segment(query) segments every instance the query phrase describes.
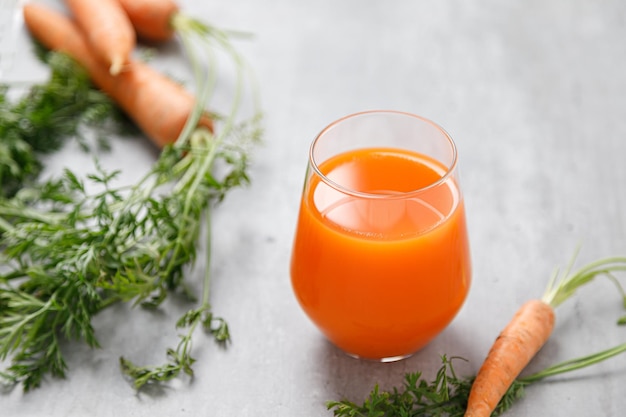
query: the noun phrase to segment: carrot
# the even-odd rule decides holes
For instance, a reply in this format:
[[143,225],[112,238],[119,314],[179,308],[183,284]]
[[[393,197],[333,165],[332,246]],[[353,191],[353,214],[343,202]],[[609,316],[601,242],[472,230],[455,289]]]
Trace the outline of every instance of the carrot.
[[465,417],[489,417],[513,382],[549,339],[555,325],[555,308],[574,294],[579,287],[589,282],[599,275],[606,275],[612,278],[611,271],[626,270],[626,257],[613,257],[591,263],[568,276],[569,268],[559,281],[555,275],[550,282],[542,298],[528,301],[521,306],[494,342],[478,372],[470,390]]
[[179,14],[179,7],[173,0],[117,0],[122,7],[126,12],[136,32],[138,37],[145,41],[158,43],[167,41],[173,37],[175,31],[174,26],[174,17]]
[[[104,65],[95,58],[78,26],[69,18],[42,5],[28,4],[23,7],[24,20],[31,34],[47,48],[65,53],[72,57],[87,71],[95,85],[112,98],[157,146],[162,147],[175,141],[181,132],[195,105],[195,98],[180,85],[143,63],[131,60],[124,71],[116,76],[112,76]],[[212,130],[212,121],[208,116],[202,115],[198,124]]]
[[124,10],[116,0],[65,0],[66,4],[81,28],[87,37],[88,43],[92,46],[96,56],[109,66],[111,75],[117,75],[128,62],[136,43],[135,32],[129,19]]
[[473,383],[468,400],[468,406],[464,417],[490,416],[512,383],[545,343],[552,332],[555,321],[555,315],[552,307],[540,300],[531,300],[522,305],[508,324],[500,334],[492,346]]

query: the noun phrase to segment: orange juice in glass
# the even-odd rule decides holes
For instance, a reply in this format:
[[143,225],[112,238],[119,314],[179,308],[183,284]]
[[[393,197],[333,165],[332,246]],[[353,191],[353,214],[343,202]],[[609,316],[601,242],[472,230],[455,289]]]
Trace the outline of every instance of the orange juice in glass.
[[449,135],[433,122],[412,114],[393,111],[371,111],[350,115],[331,124],[318,135],[311,146],[291,259],[291,282],[297,300],[310,319],[333,344],[352,356],[381,361],[399,360],[411,355],[426,345],[450,323],[464,303],[471,282],[471,266],[463,200],[459,183],[456,146]]

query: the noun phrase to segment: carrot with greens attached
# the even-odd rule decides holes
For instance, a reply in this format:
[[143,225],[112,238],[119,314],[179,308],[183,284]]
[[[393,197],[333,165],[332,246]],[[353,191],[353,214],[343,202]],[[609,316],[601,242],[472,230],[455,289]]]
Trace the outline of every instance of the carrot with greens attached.
[[[194,96],[177,83],[142,62],[131,60],[128,64],[126,70],[116,76],[112,76],[104,65],[98,61],[90,49],[78,26],[70,19],[62,14],[41,5],[28,4],[23,7],[24,18],[27,28],[36,39],[49,49],[65,53],[75,59],[87,72],[95,85],[111,97],[155,144],[160,147],[175,141],[181,133],[196,103]],[[206,115],[202,115],[197,124],[212,130],[212,120]]]
[[145,41],[158,43],[168,41],[174,36],[175,31],[174,18],[181,13],[179,7],[173,0],[117,0],[125,11],[134,28],[139,38]]
[[[84,180],[103,188],[99,193],[88,192],[82,177],[65,168],[63,176],[30,186],[29,192],[14,199],[0,199],[0,245],[7,265],[0,274],[0,365],[10,364],[0,371],[0,382],[22,383],[26,391],[39,385],[46,375],[64,377],[67,367],[61,347],[68,339],[81,341],[92,347],[99,346],[92,322],[96,314],[116,303],[127,302],[157,309],[171,293],[181,293],[195,298],[185,281],[188,268],[192,267],[200,254],[197,250],[202,236],[207,238],[200,304],[188,310],[175,325],[184,329],[175,348],[167,348],[167,361],[163,365],[145,366],[120,357],[121,370],[133,380],[137,389],[147,384],[160,384],[184,374],[193,375],[192,339],[201,326],[221,344],[229,341],[228,326],[224,320],[215,316],[211,307],[211,232],[201,227],[208,221],[214,205],[222,200],[228,190],[248,182],[248,149],[261,135],[259,112],[242,120],[243,101],[247,84],[242,59],[217,28],[205,40],[206,62],[191,54],[189,61],[197,81],[196,100],[180,86],[141,63],[131,61],[126,70],[114,77],[92,53],[78,26],[68,16],[31,3],[23,7],[24,21],[34,37],[47,48],[58,51],[57,58],[71,58],[86,69],[60,88],[65,92],[90,75],[94,85],[107,93],[159,144],[177,139],[173,146],[167,146],[150,169],[136,184],[116,186],[117,172],[107,172],[100,167]],[[219,66],[214,53],[224,47],[234,60],[235,82],[228,112],[204,117],[205,104],[215,91]],[[215,135],[211,131],[211,119],[220,123]],[[69,107],[66,116],[72,118],[78,111]]]
[[136,43],[135,31],[129,19],[124,10],[116,0],[65,0],[66,5],[72,13],[77,23],[87,38],[88,42],[92,47],[97,57],[108,66],[111,74],[116,75],[120,73],[128,62]]
[[470,391],[465,417],[489,417],[496,408],[500,400],[517,377],[550,337],[554,327],[555,317],[554,309],[574,294],[579,287],[589,282],[599,275],[606,275],[610,277],[613,271],[626,270],[626,257],[613,257],[591,263],[570,275],[568,269],[560,280],[556,274],[552,279],[541,300],[530,300],[520,308],[495,341],[477,374]]
[[[226,41],[227,32],[222,32],[202,21],[184,13],[174,0],[117,0],[125,11],[133,26],[138,38],[149,43],[161,43],[171,40],[175,34],[179,35],[184,44],[188,44],[193,36],[199,41],[215,40],[232,53],[233,51]],[[240,37],[244,33],[236,32]]]

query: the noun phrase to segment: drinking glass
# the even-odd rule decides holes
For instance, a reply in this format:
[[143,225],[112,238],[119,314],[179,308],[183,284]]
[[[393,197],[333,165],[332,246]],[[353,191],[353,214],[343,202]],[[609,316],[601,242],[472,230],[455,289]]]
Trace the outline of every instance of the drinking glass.
[[441,127],[426,119],[409,113],[385,110],[356,113],[334,122],[320,132],[311,145],[294,241],[290,267],[292,288],[301,307],[311,320],[332,343],[351,356],[386,362],[408,357],[426,345],[451,322],[465,301],[471,282],[471,263],[463,200],[459,182],[457,149],[452,139]]

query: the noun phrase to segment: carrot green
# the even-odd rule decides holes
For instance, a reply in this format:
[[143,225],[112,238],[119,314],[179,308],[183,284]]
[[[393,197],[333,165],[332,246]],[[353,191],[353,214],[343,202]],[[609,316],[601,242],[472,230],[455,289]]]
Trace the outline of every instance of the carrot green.
[[[98,165],[95,171],[83,179],[67,168],[59,178],[17,186],[13,197],[0,197],[0,248],[4,267],[0,272],[0,362],[8,364],[0,376],[8,384],[21,384],[26,391],[39,386],[46,376],[65,377],[69,368],[61,346],[64,341],[80,342],[92,347],[100,346],[92,321],[98,313],[115,303],[128,302],[150,309],[160,308],[170,294],[179,293],[196,302],[176,325],[184,331],[176,348],[167,349],[167,362],[162,365],[147,366],[135,364],[128,358],[120,358],[121,370],[132,379],[135,388],[172,379],[182,372],[192,375],[194,359],[191,354],[193,330],[201,326],[220,343],[228,343],[229,335],[227,322],[213,313],[210,302],[211,210],[232,188],[248,184],[249,147],[261,136],[259,112],[242,119],[241,104],[245,81],[245,66],[225,35],[211,27],[212,38],[202,40],[207,48],[222,48],[234,59],[237,69],[237,86],[231,106],[225,116],[212,114],[219,127],[214,134],[205,128],[194,128],[215,86],[217,65],[214,61],[203,64],[195,53],[190,55],[194,73],[198,78],[198,103],[177,141],[164,148],[157,161],[140,181],[129,186],[118,186],[119,171],[110,172]],[[83,72],[64,73],[67,83],[54,86],[50,93],[54,99],[64,99],[74,93],[76,83],[87,84]],[[59,137],[76,133],[77,126],[65,120],[83,114],[79,108],[69,107],[60,119],[49,116],[48,123],[54,126]],[[196,298],[186,277],[199,256],[205,256],[202,296]],[[83,92],[88,96],[103,97],[90,86]],[[106,100],[106,116],[118,110]],[[7,113],[2,113],[0,122],[7,124]],[[57,115],[56,101],[52,101],[51,110]]]
[[5,84],[0,87],[0,175],[0,196],[12,196],[23,185],[36,179],[42,168],[45,155],[57,150],[68,140],[72,138],[79,140],[84,147],[88,142],[84,134],[88,128],[96,134],[100,146],[107,146],[106,136],[111,133],[136,132],[135,128],[130,125],[108,97],[93,87],[85,72],[72,60],[64,55],[48,52],[38,47],[38,56],[50,67],[50,75],[46,82],[29,87],[27,92],[18,99],[13,101],[11,86]]

